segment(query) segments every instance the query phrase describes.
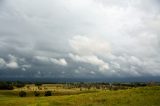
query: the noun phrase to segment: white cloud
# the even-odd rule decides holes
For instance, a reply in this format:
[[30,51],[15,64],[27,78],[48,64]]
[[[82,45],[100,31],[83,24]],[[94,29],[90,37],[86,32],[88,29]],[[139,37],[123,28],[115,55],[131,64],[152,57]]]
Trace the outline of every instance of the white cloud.
[[27,68],[31,68],[31,65],[25,64],[20,67]]
[[45,62],[49,62],[49,58],[48,57],[40,56],[35,56],[34,58],[40,61]]
[[17,57],[16,57],[13,55],[9,54],[8,57],[9,57],[9,61],[17,61]]
[[75,36],[71,39],[69,41],[70,45],[73,50],[73,52],[74,52],[81,55],[85,55],[100,54],[108,54],[110,51],[110,47],[109,43],[105,41],[101,38],[99,37],[92,37],[94,36],[90,37],[77,35],[78,36]]
[[54,63],[59,65],[66,66],[67,64],[66,60],[63,58],[58,59],[50,58],[50,61]]
[[109,69],[109,64],[103,60],[97,57],[97,55],[105,55],[105,56],[110,53],[110,48],[109,43],[103,40],[102,38],[95,36],[90,37],[77,35],[78,36],[74,36],[71,40],[70,38],[69,42],[72,49],[72,52],[75,54],[70,53],[69,56],[71,59],[77,62],[89,63],[89,64],[93,65],[98,66],[99,70],[99,71],[104,72]]
[[83,56],[75,55],[70,53],[69,56],[71,59],[77,62],[82,62],[87,63],[98,66],[99,68],[99,70],[104,71],[105,69],[105,71],[109,69],[109,64],[105,62],[101,59],[100,59],[96,56],[95,55]]
[[77,74],[81,73],[80,72],[80,71],[76,69],[73,71]]
[[30,65],[26,63],[24,58],[20,58],[15,56],[11,54],[9,54],[8,57],[8,61],[7,61],[2,58],[0,58],[0,68],[4,68],[5,70],[5,68],[12,69],[17,69],[22,68],[20,69],[25,70],[31,68],[31,65]]
[[15,61],[11,61],[5,65],[8,66],[6,67],[13,69],[17,69],[19,66],[17,62]]
[[121,67],[119,66],[121,65],[115,62],[111,62],[113,68],[114,67],[116,69],[120,69]]
[[25,65],[21,65],[21,69],[22,71],[26,71],[27,69],[31,68],[31,65],[27,64],[23,64]]
[[51,63],[63,66],[67,66],[67,61],[63,58],[57,59],[49,57],[41,56],[35,56],[35,60],[36,59],[42,62],[47,63]]
[[3,58],[0,58],[0,68],[4,68],[15,69],[19,68],[19,66],[17,62],[17,58],[16,57],[12,55],[8,55],[9,61],[10,62],[6,62]]
[[10,54],[9,56],[8,54],[9,60],[9,61],[6,65],[6,67],[11,69],[15,69],[19,68],[19,66],[17,62],[17,57],[15,57],[15,56]]
[[89,72],[92,74],[95,74],[95,72],[93,71]]
[[20,69],[23,71],[26,71],[26,69],[24,68]]
[[143,62],[141,60],[134,56],[133,57],[132,55],[128,61],[133,65],[143,66]]

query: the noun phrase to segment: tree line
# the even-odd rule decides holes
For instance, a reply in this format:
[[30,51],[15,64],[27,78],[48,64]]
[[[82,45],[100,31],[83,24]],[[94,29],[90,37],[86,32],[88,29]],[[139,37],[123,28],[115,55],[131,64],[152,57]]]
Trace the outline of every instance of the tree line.
[[[130,87],[138,87],[151,86],[160,85],[160,83],[158,82],[154,82],[150,81],[152,82],[130,82],[126,83],[122,82],[109,82],[111,83],[107,82],[82,82],[66,83],[56,83],[58,84],[62,84],[63,86],[63,88],[71,89],[72,88],[82,88],[89,89],[93,88],[98,89],[110,89],[112,86],[112,88],[119,87],[117,88],[122,89]],[[0,90],[13,90],[15,87],[18,88],[24,87],[26,84],[36,84],[34,85],[39,87],[43,84],[45,83],[37,82],[33,83],[29,82],[15,81],[12,82],[8,81],[0,81]],[[53,84],[55,84],[54,82]]]

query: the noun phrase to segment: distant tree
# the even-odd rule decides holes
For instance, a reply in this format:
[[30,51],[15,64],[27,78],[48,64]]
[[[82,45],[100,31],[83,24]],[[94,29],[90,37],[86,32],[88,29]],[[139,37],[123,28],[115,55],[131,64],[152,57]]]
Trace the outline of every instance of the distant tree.
[[20,97],[26,97],[27,93],[24,91],[20,91],[19,94]]
[[50,91],[45,91],[45,96],[52,96],[52,92]]
[[36,81],[35,86],[41,86],[43,84],[39,82],[37,82]]

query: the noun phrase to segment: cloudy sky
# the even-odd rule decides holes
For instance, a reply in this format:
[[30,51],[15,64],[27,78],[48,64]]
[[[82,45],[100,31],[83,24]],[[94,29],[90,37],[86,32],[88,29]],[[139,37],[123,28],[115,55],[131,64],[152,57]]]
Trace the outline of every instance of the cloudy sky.
[[146,77],[160,77],[160,0],[29,0],[0,0],[0,77],[28,77],[41,78],[45,77],[50,78],[109,78]]

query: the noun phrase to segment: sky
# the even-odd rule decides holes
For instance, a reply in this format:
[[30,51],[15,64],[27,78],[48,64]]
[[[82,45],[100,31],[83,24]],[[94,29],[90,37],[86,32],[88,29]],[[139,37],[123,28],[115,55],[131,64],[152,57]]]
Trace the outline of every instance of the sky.
[[0,77],[9,78],[21,78],[25,77],[42,78],[113,78],[127,78],[160,77],[160,4],[160,0],[29,0],[0,0]]

